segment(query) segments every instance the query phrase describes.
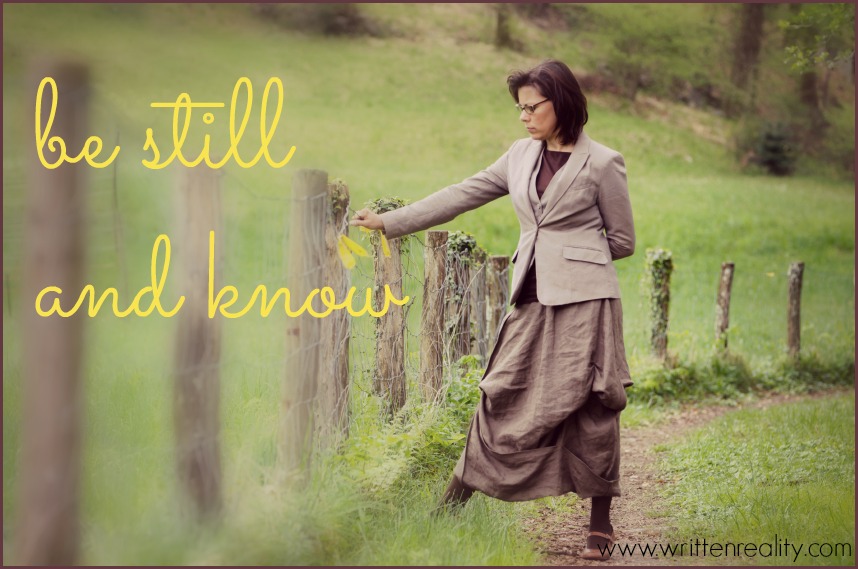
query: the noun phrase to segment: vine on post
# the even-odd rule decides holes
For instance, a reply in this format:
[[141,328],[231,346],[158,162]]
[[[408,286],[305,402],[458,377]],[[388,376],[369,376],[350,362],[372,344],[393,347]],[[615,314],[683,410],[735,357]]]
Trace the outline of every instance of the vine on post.
[[651,344],[654,355],[663,361],[666,359],[667,353],[670,292],[670,278],[673,268],[672,252],[668,250],[659,248],[647,248],[646,253],[646,264],[647,286],[650,300]]

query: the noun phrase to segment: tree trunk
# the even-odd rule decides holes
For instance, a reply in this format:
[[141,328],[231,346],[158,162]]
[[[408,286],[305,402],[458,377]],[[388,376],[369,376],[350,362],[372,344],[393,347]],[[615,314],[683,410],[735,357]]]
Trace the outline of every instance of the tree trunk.
[[496,16],[497,14],[495,45],[499,48],[514,48],[514,42],[511,34],[509,21],[510,13],[510,7],[506,4],[500,3],[496,5]]
[[731,76],[733,82],[739,89],[745,89],[748,85],[749,80],[757,64],[763,38],[763,29],[765,18],[765,4],[744,4],[739,7],[739,24],[734,46],[733,62]]
[[[818,74],[814,71],[809,71],[801,74],[799,80],[799,94],[801,102],[807,107],[811,121],[810,127],[814,131],[825,127],[827,124],[822,113],[818,89]],[[814,132],[813,138],[818,139],[818,132]]]

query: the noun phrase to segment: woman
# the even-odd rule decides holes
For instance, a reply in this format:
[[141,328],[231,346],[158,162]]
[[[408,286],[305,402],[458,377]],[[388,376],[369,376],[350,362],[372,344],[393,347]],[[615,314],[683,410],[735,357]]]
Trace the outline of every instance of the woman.
[[588,138],[582,130],[588,119],[587,102],[574,75],[564,63],[551,59],[529,70],[509,75],[507,85],[530,137],[516,141],[504,155],[482,172],[403,208],[378,215],[366,209],[356,212],[350,224],[382,230],[390,239],[439,225],[508,193],[522,228],[513,258],[512,310],[503,319],[481,383],[482,397],[471,423],[465,447],[441,504],[463,504],[475,490],[509,502],[576,492],[580,498],[592,498],[590,530],[582,558],[607,559],[598,547],[614,543],[609,514],[612,496],[619,496],[619,414],[626,405],[625,388],[631,384],[623,343],[620,289],[612,261],[633,255],[635,242],[633,220],[622,155]]

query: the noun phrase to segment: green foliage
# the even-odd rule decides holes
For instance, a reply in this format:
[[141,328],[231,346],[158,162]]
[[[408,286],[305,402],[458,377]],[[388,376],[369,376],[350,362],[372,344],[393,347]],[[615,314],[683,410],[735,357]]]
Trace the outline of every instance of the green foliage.
[[431,425],[426,428],[410,456],[411,465],[409,475],[433,478],[448,476],[452,468],[464,448],[467,428],[479,402],[481,392],[478,386],[485,369],[478,368],[479,358],[475,356],[464,356],[457,362],[452,380],[446,387],[443,406],[438,410]]
[[350,436],[340,453],[331,457],[333,462],[344,466],[343,473],[356,482],[367,491],[381,493],[389,490],[408,468],[408,454],[416,443],[426,418],[419,413],[408,416],[409,421],[405,421],[406,414],[400,413],[390,422],[383,422],[375,427]]
[[853,104],[847,104],[840,108],[829,108],[826,112],[827,119],[830,123],[826,131],[824,139],[819,149],[818,156],[824,159],[823,163],[830,164],[834,169],[834,175],[841,175],[845,173],[847,177],[854,179],[855,157],[855,108]]
[[[398,196],[384,196],[370,200],[365,203],[366,207],[375,213],[379,214],[395,210],[407,205],[409,201]],[[398,238],[400,243],[400,250],[402,254],[407,256],[415,236],[412,234],[403,236]],[[373,246],[373,251],[377,251],[377,246],[380,240],[380,232],[372,232],[370,235],[370,241]]]
[[474,355],[465,355],[457,363],[454,379],[448,387],[445,396],[445,400],[447,407],[462,429],[466,428],[475,410],[480,399],[481,392],[479,388],[479,384],[485,372],[485,367],[480,367],[481,357]]
[[381,26],[366,15],[358,4],[338,4],[334,3],[316,4],[272,4],[260,3],[254,5],[252,10],[261,20],[272,23],[287,30],[296,30],[328,36],[379,36],[384,35]]
[[[476,267],[487,259],[487,251],[478,245],[473,234],[462,231],[452,231],[448,234],[447,247],[447,266],[446,285],[451,292],[447,302],[461,303],[468,293],[469,282],[461,282],[456,285],[454,273],[451,269],[455,260],[464,267]],[[454,326],[450,322],[447,326]]]
[[672,58],[678,47],[668,32],[655,32],[635,26],[623,24],[625,32],[615,39],[606,62],[606,68],[609,75],[621,88],[624,95],[633,100],[640,89],[648,88],[660,94],[666,94],[670,88],[669,78],[659,74],[659,60]]
[[[854,565],[854,451],[854,392],[843,395],[756,410],[745,410],[728,414],[685,440],[666,449],[660,465],[664,477],[673,483],[664,486],[680,526],[673,542],[705,536],[710,543],[770,543],[775,535],[796,544],[804,544],[805,551],[798,558],[756,557],[747,561],[764,564],[819,564]],[[810,543],[850,543],[850,550],[843,555],[813,558],[806,549]]]
[[833,66],[840,62],[854,57],[854,22],[855,10],[854,5],[843,3],[827,3],[825,4],[804,4],[788,18],[779,22],[780,28],[784,31],[789,43],[786,47],[787,61],[795,72],[807,72],[819,65]]
[[479,246],[473,234],[462,231],[451,231],[448,235],[447,245],[448,259],[455,259],[459,260],[465,265],[472,265],[480,263],[484,261],[487,255],[485,249]]
[[845,358],[836,362],[826,362],[814,354],[804,356],[796,361],[786,358],[752,368],[743,357],[729,352],[716,352],[707,360],[690,361],[686,359],[677,359],[666,365],[654,365],[640,370],[632,376],[635,383],[628,391],[629,400],[650,406],[676,402],[697,402],[711,399],[726,400],[735,400],[753,392],[762,390],[795,393],[811,392],[837,386],[848,386],[854,382],[854,359]]
[[[417,403],[411,397],[403,409],[390,421],[378,421],[356,433],[352,433],[340,452],[331,458],[333,463],[344,467],[343,472],[366,491],[382,495],[403,487],[407,480],[422,480],[427,484],[447,478],[463,450],[468,426],[479,401],[481,392],[478,387],[484,371],[479,365],[479,356],[463,356],[456,364],[451,382],[445,386],[443,404],[437,405],[431,402]],[[383,402],[374,397],[380,409]]]
[[796,360],[785,358],[760,367],[755,374],[755,381],[761,389],[794,393],[808,393],[836,386],[848,386],[854,383],[855,371],[854,358],[844,358],[832,361],[826,361],[814,351],[807,354],[803,354]]
[[702,6],[688,7],[681,11],[652,5],[642,6],[617,5],[613,6],[586,5],[579,8],[587,17],[578,16],[575,20],[577,24],[576,35],[590,37],[586,32],[595,31],[593,40],[600,42],[603,47],[592,51],[599,61],[591,68],[605,74],[617,87],[624,97],[634,100],[638,92],[668,100],[679,101],[698,107],[712,108],[722,111],[736,107],[741,94],[735,92],[723,66],[712,64],[713,60],[720,60],[726,52],[715,47],[729,39],[709,8]]
[[387,196],[385,197],[379,197],[371,200],[365,203],[365,206],[375,213],[380,214],[398,209],[406,205],[409,201],[397,196]]
[[329,191],[332,213],[336,217],[343,213],[348,206],[349,198],[347,191],[347,184],[340,178],[329,178],[328,182],[331,187]]
[[628,390],[629,400],[650,405],[681,401],[698,401],[710,398],[723,399],[731,399],[748,392],[752,384],[750,370],[741,358],[727,355],[716,355],[706,364],[684,361],[673,361],[670,365],[649,367],[634,375],[635,385]]

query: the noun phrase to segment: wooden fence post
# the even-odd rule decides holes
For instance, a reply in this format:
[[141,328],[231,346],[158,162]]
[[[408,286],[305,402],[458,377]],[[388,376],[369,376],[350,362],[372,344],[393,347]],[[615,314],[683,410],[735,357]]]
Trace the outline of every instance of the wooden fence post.
[[443,358],[444,352],[444,326],[446,283],[447,244],[448,231],[428,231],[424,253],[424,285],[422,314],[420,364],[420,382],[425,400],[434,400],[441,391],[444,366]]
[[177,251],[180,288],[186,300],[178,315],[174,375],[174,402],[173,407],[176,436],[176,454],[180,486],[187,496],[197,519],[208,519],[218,515],[222,507],[222,481],[219,436],[221,326],[219,314],[209,319],[208,296],[210,232],[214,232],[214,290],[221,287],[224,242],[221,227],[220,171],[202,167],[182,170],[178,196]]
[[721,273],[716,301],[715,334],[716,345],[719,349],[726,350],[728,345],[728,340],[727,333],[729,326],[729,313],[732,283],[734,272],[734,263],[730,262],[723,262],[721,269]]
[[[297,483],[306,482],[310,473],[312,452],[314,448],[314,407],[316,402],[321,340],[321,320],[305,313],[294,318],[287,326],[287,363],[284,381],[283,414],[283,461],[287,474],[293,474]],[[287,282],[292,298],[305,299],[313,289],[323,287],[324,270],[323,259],[326,251],[324,222],[328,205],[328,177],[326,171],[302,169],[294,173],[290,213]],[[321,313],[324,309],[317,296],[313,301],[314,309]]]
[[[405,341],[406,327],[403,307],[391,303],[387,313],[376,320],[376,373],[374,379],[374,390],[385,400],[387,412],[392,415],[404,406],[406,396],[405,359]],[[389,285],[392,294],[398,298],[402,298],[402,278],[401,241],[397,238],[387,240],[391,257],[385,257],[380,240],[374,246],[374,259],[375,291],[374,296],[375,310],[380,310],[384,303],[384,286]]]
[[[508,309],[507,305],[509,301],[509,280],[508,276],[510,256],[491,256],[489,259],[487,277],[488,301],[488,338],[487,353],[491,353],[497,338],[498,328],[503,317]],[[489,363],[484,360],[484,364]]]
[[670,291],[670,278],[673,268],[671,251],[662,249],[646,249],[646,263],[650,278],[650,312],[652,329],[651,334],[651,344],[654,355],[661,360],[665,360],[667,356]]
[[[23,317],[23,405],[22,444],[18,478],[19,494],[15,554],[17,565],[73,565],[78,561],[80,536],[79,515],[80,448],[82,414],[80,368],[84,328],[85,308],[69,318],[38,316],[31,303],[45,286],[62,288],[61,305],[66,309],[72,306],[84,283],[84,219],[86,207],[86,162],[65,163],[54,169],[46,169],[35,157],[30,167],[27,200],[23,273],[25,306],[29,306]],[[45,77],[53,77],[58,87],[58,104],[50,134],[62,137],[73,156],[81,149],[88,134],[89,73],[85,66],[67,62],[47,62],[34,66],[31,75],[31,100],[35,101],[36,85]],[[50,88],[46,88],[39,118],[42,125],[47,124],[51,108]],[[56,154],[45,147],[47,161],[55,162]]]
[[[348,408],[349,396],[349,360],[350,320],[347,310],[338,310],[321,319],[321,352],[324,356],[321,361],[322,368],[319,378],[319,403],[316,408],[316,422],[319,448],[331,448],[347,437],[349,424]],[[341,235],[348,235],[349,226],[346,220],[350,200],[348,186],[339,181],[328,184],[328,203],[325,226],[324,285],[332,288],[338,303],[347,296],[350,282],[350,271],[343,266],[338,254],[338,240]]]
[[461,232],[456,231],[448,236],[448,256],[447,281],[448,285],[446,311],[446,326],[449,331],[448,336],[450,343],[450,370],[461,357],[470,354],[470,304],[469,300],[471,280],[470,260],[473,247],[471,241]]
[[797,262],[790,265],[788,273],[789,297],[787,334],[788,338],[788,352],[790,357],[794,358],[798,358],[800,351],[800,305],[804,264],[803,262]]
[[472,255],[472,285],[470,291],[470,311],[473,324],[475,342],[470,352],[481,356],[481,361],[485,364],[488,352],[487,333],[487,274],[487,256],[484,249],[477,247]]

